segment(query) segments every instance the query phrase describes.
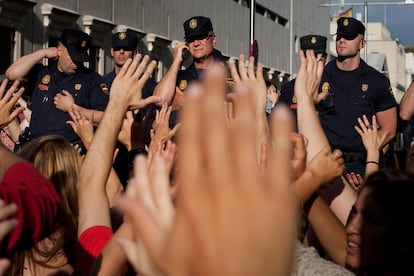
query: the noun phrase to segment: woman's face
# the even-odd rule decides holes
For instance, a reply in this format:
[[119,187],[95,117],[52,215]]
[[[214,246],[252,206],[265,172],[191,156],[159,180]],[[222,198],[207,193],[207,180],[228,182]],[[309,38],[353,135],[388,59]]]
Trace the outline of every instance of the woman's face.
[[372,195],[372,189],[367,187],[362,189],[351,211],[346,230],[347,234],[347,253],[346,262],[347,266],[356,269],[362,267],[371,267],[386,261],[386,257],[389,240],[387,240],[389,227],[386,218],[381,210],[381,208]]

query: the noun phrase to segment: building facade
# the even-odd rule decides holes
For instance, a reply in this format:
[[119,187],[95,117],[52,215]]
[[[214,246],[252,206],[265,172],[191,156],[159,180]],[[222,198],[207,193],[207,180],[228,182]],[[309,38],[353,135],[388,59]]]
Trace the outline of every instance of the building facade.
[[[167,70],[172,61],[172,48],[177,41],[183,40],[184,33],[182,23],[188,18],[195,15],[203,15],[211,18],[218,43],[216,47],[227,57],[237,57],[242,53],[248,56],[250,41],[250,0],[212,0],[208,1],[194,0],[18,0],[0,0],[0,34],[3,38],[0,66],[0,73],[3,74],[9,65],[21,56],[38,49],[56,45],[61,32],[65,27],[77,27],[90,34],[93,39],[91,53],[93,60],[89,65],[102,75],[114,68],[110,54],[111,34],[116,31],[129,30],[136,32],[139,38],[139,51],[150,56],[159,62],[154,76],[158,81]],[[329,35],[329,9],[320,7],[322,0],[261,0],[255,1],[254,37],[259,43],[259,59],[264,65],[267,78],[284,82],[298,70],[297,41],[300,36],[310,34]]]

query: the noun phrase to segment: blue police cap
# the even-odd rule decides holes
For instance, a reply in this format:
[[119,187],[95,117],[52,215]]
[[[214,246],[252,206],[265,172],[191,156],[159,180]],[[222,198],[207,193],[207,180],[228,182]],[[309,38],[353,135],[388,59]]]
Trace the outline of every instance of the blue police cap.
[[135,33],[130,31],[125,31],[127,32],[118,32],[113,34],[112,37],[112,46],[113,48],[118,47],[125,48],[123,49],[130,50],[135,50],[137,46],[138,42],[138,38],[136,34]]
[[322,54],[326,54],[326,47],[327,39],[325,36],[317,35],[305,35],[307,36],[302,36],[300,39],[300,49],[303,50],[307,50],[309,49],[314,50],[315,54],[322,53]]
[[205,37],[210,33],[208,32],[213,32],[212,22],[211,22],[210,18],[205,17],[201,16],[195,16],[186,20],[183,24],[185,35],[184,40],[188,40]]
[[92,38],[87,34],[77,29],[64,29],[61,36],[61,42],[67,49],[71,58],[75,62],[86,62],[90,61],[90,57],[88,53],[91,44]]
[[362,34],[362,36],[365,32],[365,27],[362,22],[354,18],[350,17],[342,17],[337,20],[337,39],[344,38],[348,40],[352,40],[356,38],[358,34]]

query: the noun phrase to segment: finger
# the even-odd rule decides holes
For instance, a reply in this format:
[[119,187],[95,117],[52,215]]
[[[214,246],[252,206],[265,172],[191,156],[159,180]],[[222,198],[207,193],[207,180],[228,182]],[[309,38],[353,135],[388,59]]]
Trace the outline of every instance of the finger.
[[253,79],[257,78],[255,76],[254,67],[255,67],[254,65],[255,61],[254,56],[250,56],[249,59],[249,61],[247,73],[249,75],[247,75],[249,79]]
[[154,158],[153,165],[151,168],[151,174],[150,178],[154,181],[151,186],[154,200],[157,207],[160,221],[164,227],[171,227],[173,221],[174,215],[174,208],[170,197],[169,190],[169,171],[168,171],[165,163],[164,158],[158,155]]
[[134,159],[134,179],[133,184],[137,192],[136,196],[139,201],[152,213],[155,218],[156,216],[156,207],[153,198],[149,181],[148,169],[146,157],[139,155]]
[[280,105],[275,108],[271,115],[271,130],[273,141],[273,147],[271,153],[269,156],[269,167],[278,169],[270,170],[270,182],[275,191],[280,187],[288,187],[292,178],[292,174],[289,160],[290,160],[292,149],[292,145],[290,139],[290,135],[293,131],[293,120],[291,112],[287,107]]
[[0,99],[2,100],[4,99],[3,94],[8,91],[5,91],[9,80],[5,78],[2,82],[0,86]]
[[[124,76],[126,76],[130,68],[132,63],[132,59],[130,58],[127,59],[127,60],[121,68],[121,69],[117,76],[119,76],[121,78]],[[138,58],[138,55],[136,55],[135,58]]]
[[261,63],[257,63],[256,74],[256,79],[260,82],[264,82],[263,69],[263,64]]
[[14,203],[9,203],[11,204],[3,205],[0,209],[0,220],[6,219],[12,215],[17,211],[17,205]]
[[136,272],[140,269],[141,265],[137,263],[138,259],[139,261],[137,247],[136,243],[137,241],[130,240],[125,238],[117,237],[116,240],[125,254],[129,262],[133,265],[134,269]]
[[247,80],[248,78],[245,65],[245,59],[244,55],[241,54],[239,57],[238,66],[238,70],[241,80]]
[[119,206],[124,209],[126,213],[130,220],[134,233],[141,238],[145,246],[149,253],[154,259],[155,263],[160,263],[162,258],[163,242],[163,237],[162,230],[159,226],[155,217],[142,204],[142,202],[136,201],[131,200],[124,197],[119,203]]
[[175,136],[178,130],[182,124],[183,123],[179,123],[175,125],[173,129],[169,132],[168,139],[170,139]]
[[147,67],[147,68],[144,74],[141,78],[141,82],[145,83],[152,75],[154,71],[157,66],[157,61],[153,61],[155,60],[151,61]]
[[[182,126],[180,132],[178,132],[178,145],[180,149],[180,153],[178,156],[178,167],[186,168],[186,171],[179,171],[177,178],[182,188],[181,192],[183,196],[178,198],[185,199],[186,196],[190,198],[195,194],[196,195],[200,193],[200,189],[204,192],[207,188],[198,184],[202,184],[202,175],[205,168],[203,163],[202,148],[201,141],[202,143],[203,129],[200,109],[203,102],[203,96],[204,90],[200,83],[189,85],[186,103],[181,111],[182,117]],[[192,139],[188,139],[188,137],[192,137]]]
[[19,107],[12,111],[11,115],[10,113],[10,118],[14,118],[13,119],[17,117],[20,113],[24,111],[26,109],[23,107]]
[[240,83],[240,77],[236,68],[236,65],[234,60],[230,60],[229,63],[230,72],[233,80],[235,84]]
[[208,177],[211,179],[212,185],[208,185],[207,187],[211,192],[215,194],[219,192],[220,186],[219,188],[220,179],[229,179],[229,171],[224,172],[223,178],[220,177],[220,172],[222,169],[223,160],[226,165],[228,163],[224,160],[228,160],[229,156],[223,153],[228,152],[230,146],[224,116],[223,102],[224,102],[227,89],[225,69],[220,65],[216,63],[204,74],[202,84],[204,92],[203,97],[203,103],[201,106],[201,116],[200,123],[205,126],[202,130],[202,141],[205,152],[206,166],[210,169]]
[[15,228],[18,224],[18,223],[17,219],[13,219],[15,218],[11,219],[7,219],[0,222],[0,240],[1,240]]
[[66,124],[70,125],[73,130],[76,134],[78,134],[77,130],[78,132],[77,124],[73,121],[66,121]]
[[161,97],[157,96],[150,96],[146,98],[141,100],[140,103],[134,108],[143,108],[151,104],[157,103],[161,101]]
[[67,91],[63,89],[62,89],[61,93],[64,95],[69,96],[71,96],[71,94]]
[[136,54],[138,55],[135,55],[130,66],[129,67],[127,73],[126,71],[126,76],[129,77],[131,77],[137,79],[139,78],[142,72],[141,71],[138,75],[137,71],[138,71],[140,67],[139,67],[142,62],[142,55],[140,54]]
[[139,63],[135,71],[134,72],[132,77],[135,79],[140,79],[142,76],[144,72],[147,67],[147,66],[150,61],[150,57],[148,55],[144,55],[139,61]]

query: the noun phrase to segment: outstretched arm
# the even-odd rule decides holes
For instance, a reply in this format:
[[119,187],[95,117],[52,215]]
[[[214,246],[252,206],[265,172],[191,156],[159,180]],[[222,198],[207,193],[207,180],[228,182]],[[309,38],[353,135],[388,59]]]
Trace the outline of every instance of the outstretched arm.
[[141,55],[137,55],[133,60],[128,60],[116,77],[111,87],[110,100],[107,107],[100,124],[97,129],[87,153],[80,173],[79,196],[79,217],[78,234],[80,234],[85,230],[91,226],[98,225],[103,225],[110,226],[109,206],[105,191],[105,184],[108,178],[112,165],[112,160],[116,142],[125,114],[128,109],[140,108],[144,106],[149,102],[158,99],[155,97],[150,97],[145,100],[142,99],[141,94],[142,88],[147,80],[150,76],[155,67],[155,62],[149,62],[149,57],[145,56],[141,61]]

